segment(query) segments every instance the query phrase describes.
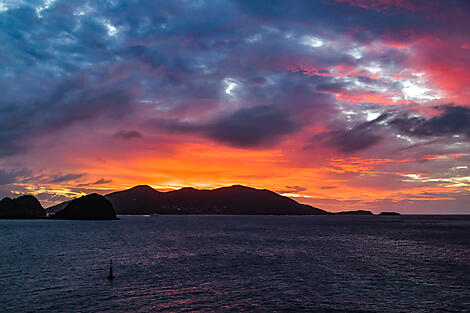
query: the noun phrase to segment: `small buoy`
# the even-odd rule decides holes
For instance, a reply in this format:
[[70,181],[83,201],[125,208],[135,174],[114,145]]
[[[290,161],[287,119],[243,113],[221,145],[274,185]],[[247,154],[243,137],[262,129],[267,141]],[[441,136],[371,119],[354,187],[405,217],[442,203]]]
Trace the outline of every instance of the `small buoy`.
[[107,278],[108,280],[112,280],[114,279],[113,270],[112,263],[112,259],[110,262],[109,276],[108,274]]

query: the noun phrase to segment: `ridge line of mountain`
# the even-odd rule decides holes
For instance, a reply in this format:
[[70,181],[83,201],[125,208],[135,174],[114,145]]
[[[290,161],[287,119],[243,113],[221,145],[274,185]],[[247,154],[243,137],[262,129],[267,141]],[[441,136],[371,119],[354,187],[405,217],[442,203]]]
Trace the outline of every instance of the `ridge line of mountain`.
[[[198,189],[191,187],[184,187],[180,189],[162,192],[147,185],[138,185],[128,189],[114,192],[104,195],[113,205],[117,214],[245,214],[274,214],[283,215],[287,214],[300,215],[326,215],[331,213],[309,205],[300,203],[294,200],[267,189],[258,189],[241,185],[226,186],[213,189]],[[68,201],[46,208],[48,214],[54,213],[65,207],[71,201]]]

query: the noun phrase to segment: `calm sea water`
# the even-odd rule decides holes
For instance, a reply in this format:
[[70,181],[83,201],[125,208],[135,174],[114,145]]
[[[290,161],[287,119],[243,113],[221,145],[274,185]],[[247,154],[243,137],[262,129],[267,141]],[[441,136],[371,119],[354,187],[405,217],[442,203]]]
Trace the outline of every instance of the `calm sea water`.
[[[0,311],[87,312],[210,311],[361,312],[455,312],[470,311],[470,216],[403,216],[399,217],[321,216],[121,216],[121,221],[54,221],[50,220],[0,221]],[[110,258],[114,261],[115,280],[109,283],[106,279]]]

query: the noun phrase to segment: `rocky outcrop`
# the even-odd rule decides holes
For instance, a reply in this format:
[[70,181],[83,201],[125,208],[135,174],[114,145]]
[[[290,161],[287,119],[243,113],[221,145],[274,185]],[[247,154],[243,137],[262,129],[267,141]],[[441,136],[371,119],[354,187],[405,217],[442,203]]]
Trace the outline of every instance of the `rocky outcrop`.
[[4,198],[0,201],[0,219],[36,219],[45,217],[45,211],[38,200],[34,196],[30,195],[24,195],[19,197],[12,199],[8,197]]
[[59,211],[50,217],[53,219],[59,219],[82,220],[115,220],[117,219],[115,211],[113,205],[104,197],[95,193],[93,194],[87,195],[73,200],[65,206],[65,208]]

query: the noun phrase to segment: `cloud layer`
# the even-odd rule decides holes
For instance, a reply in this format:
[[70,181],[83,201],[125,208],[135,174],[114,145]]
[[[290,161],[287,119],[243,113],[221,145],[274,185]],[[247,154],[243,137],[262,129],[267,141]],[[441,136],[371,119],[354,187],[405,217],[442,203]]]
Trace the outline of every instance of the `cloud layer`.
[[318,1],[106,1],[37,0],[0,2],[0,179],[0,194],[37,193],[48,204],[92,190],[102,193],[143,183],[169,189],[184,185],[208,187],[239,183],[285,191],[291,190],[302,201],[337,210],[350,206],[361,208],[402,205],[406,201],[416,201],[405,208],[421,210],[431,201],[452,201],[455,212],[465,211],[470,181],[465,163],[468,158],[470,114],[468,107],[470,91],[470,3],[463,1],[352,0]]

